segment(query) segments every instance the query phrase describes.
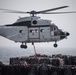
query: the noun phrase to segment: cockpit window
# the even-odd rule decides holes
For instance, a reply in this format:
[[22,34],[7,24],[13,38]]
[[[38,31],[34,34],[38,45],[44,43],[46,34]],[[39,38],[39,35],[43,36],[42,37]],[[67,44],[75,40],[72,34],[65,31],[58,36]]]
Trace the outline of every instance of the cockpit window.
[[51,31],[56,30],[58,30],[58,27],[54,24],[53,24],[51,26],[50,25]]

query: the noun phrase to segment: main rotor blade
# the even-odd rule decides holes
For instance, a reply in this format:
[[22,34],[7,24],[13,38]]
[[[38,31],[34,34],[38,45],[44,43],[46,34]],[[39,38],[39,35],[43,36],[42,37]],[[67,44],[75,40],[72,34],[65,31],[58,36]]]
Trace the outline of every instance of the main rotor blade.
[[40,14],[65,14],[72,13],[76,13],[76,11],[71,11],[67,12],[54,12],[42,13]]
[[4,11],[6,13],[23,13],[21,14],[29,13],[29,12],[17,11],[16,10],[4,9],[0,8],[0,10]]
[[36,12],[39,13],[43,13],[51,11],[57,10],[69,7],[70,6],[62,6],[60,7],[59,7],[51,9],[40,11]]

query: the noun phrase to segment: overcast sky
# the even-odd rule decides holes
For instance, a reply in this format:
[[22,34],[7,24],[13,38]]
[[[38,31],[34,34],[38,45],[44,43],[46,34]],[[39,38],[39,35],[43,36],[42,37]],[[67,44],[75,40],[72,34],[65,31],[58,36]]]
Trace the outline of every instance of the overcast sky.
[[[40,10],[44,10],[57,7],[61,6],[65,6],[66,5],[70,7],[59,10],[55,10],[58,11],[64,11],[62,12],[67,11],[67,12],[70,11],[76,11],[76,0],[0,0],[0,8],[2,8],[14,10],[27,11],[25,12],[33,10],[39,11]],[[76,14],[72,13],[74,14],[64,14],[48,15],[40,15],[40,14],[36,16],[39,16],[43,19],[53,20],[51,21],[57,25],[57,26],[65,31],[69,32],[70,34],[70,36],[68,36],[68,39],[65,39],[59,42],[57,42],[58,44],[58,48],[63,48],[61,47],[68,48],[76,48]],[[20,17],[18,16],[22,17],[31,16],[28,14],[19,14],[3,13],[1,10],[0,12],[0,25],[12,24],[13,23]],[[3,47],[8,46],[12,46],[19,47],[20,45],[20,43],[16,43],[12,41],[0,36],[0,46],[5,46]],[[43,44],[45,46],[46,44],[47,48],[52,48],[54,43],[54,42],[52,43],[40,43],[36,44],[36,48],[37,46],[43,48]],[[30,48],[31,46],[31,44],[27,44],[29,45]]]

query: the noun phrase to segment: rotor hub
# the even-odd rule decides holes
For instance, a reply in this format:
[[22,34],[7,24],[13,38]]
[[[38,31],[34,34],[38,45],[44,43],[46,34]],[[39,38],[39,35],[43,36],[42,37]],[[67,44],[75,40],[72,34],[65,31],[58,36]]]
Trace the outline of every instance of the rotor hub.
[[31,14],[36,14],[36,10],[35,12],[34,10],[29,13]]
[[32,14],[33,17],[36,13],[37,15],[37,12],[33,10],[32,12],[31,10],[30,14]]

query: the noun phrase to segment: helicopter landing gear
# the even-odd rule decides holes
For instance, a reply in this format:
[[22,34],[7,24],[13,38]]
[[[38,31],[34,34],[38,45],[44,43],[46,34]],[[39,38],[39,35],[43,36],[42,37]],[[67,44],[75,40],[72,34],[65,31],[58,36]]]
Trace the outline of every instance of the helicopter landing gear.
[[19,47],[26,49],[27,47],[27,45],[25,45],[27,44],[23,45],[23,42],[22,45]]
[[55,41],[55,44],[53,45],[55,48],[58,47],[58,43],[57,45]]

